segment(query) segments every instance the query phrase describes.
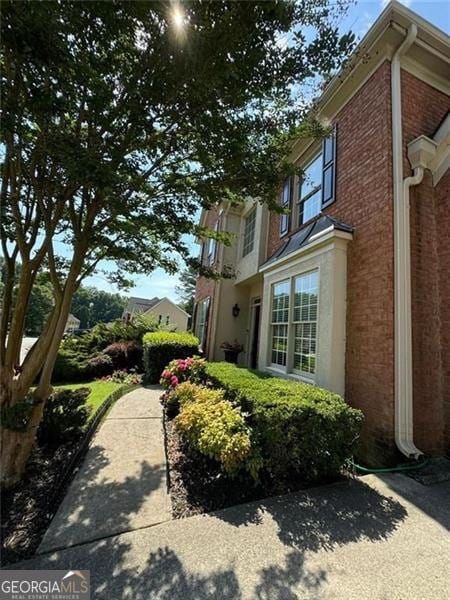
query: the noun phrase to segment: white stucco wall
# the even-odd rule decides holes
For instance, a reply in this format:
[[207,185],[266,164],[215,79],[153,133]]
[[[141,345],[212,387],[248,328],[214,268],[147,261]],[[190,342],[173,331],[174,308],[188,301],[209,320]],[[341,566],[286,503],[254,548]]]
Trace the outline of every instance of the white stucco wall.
[[[332,236],[306,248],[303,253],[295,254],[282,264],[276,263],[269,269],[264,271],[264,280],[259,361],[258,365],[261,370],[268,370],[282,376],[309,381],[343,395],[345,390],[345,347],[347,243],[352,236],[335,232]],[[295,375],[289,372],[293,354],[289,344],[288,348],[288,364],[286,369],[281,368],[274,369],[270,367],[271,303],[272,284],[317,269],[319,273],[316,369],[316,373],[306,376]]]

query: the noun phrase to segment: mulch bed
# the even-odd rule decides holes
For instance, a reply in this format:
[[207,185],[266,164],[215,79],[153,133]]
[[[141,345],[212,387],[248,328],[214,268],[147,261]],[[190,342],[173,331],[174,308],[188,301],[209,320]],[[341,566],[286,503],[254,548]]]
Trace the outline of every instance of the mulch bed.
[[36,446],[28,463],[24,477],[14,488],[1,492],[1,564],[3,565],[19,561],[33,556],[49,524],[57,509],[61,496],[60,483],[69,462],[81,443],[78,439],[57,447],[42,447]]
[[209,512],[247,502],[257,500],[306,488],[305,483],[294,480],[283,482],[282,486],[269,481],[256,485],[250,476],[246,477],[230,478],[219,469],[217,463],[198,453],[189,448],[175,429],[172,419],[165,412],[164,420],[169,479],[169,488],[172,504],[172,511],[174,518],[181,518]]

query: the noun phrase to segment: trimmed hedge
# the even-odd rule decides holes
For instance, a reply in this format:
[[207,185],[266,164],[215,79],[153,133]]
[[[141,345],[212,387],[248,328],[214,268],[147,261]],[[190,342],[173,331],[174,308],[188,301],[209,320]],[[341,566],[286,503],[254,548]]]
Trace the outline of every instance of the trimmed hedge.
[[198,354],[199,341],[197,337],[189,333],[181,332],[172,332],[158,331],[145,334],[143,338],[144,354],[144,368],[147,382],[154,383],[158,383],[162,372],[168,363],[175,359],[184,359],[196,354]]
[[337,475],[346,459],[352,455],[363,421],[363,412],[351,407],[337,394],[309,384],[278,378],[228,363],[206,363],[206,382],[214,387],[223,389],[227,400],[237,403],[248,416],[247,421],[257,437],[263,462],[263,468],[269,477],[281,480],[298,477],[307,482],[320,481]]

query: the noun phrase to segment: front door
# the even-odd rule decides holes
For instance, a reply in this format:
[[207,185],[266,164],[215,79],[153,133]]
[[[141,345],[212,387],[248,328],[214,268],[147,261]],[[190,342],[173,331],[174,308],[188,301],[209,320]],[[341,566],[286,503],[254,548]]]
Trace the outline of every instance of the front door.
[[251,337],[250,354],[250,368],[255,369],[257,368],[258,360],[259,336],[260,328],[260,317],[261,309],[260,298],[254,300],[252,307]]

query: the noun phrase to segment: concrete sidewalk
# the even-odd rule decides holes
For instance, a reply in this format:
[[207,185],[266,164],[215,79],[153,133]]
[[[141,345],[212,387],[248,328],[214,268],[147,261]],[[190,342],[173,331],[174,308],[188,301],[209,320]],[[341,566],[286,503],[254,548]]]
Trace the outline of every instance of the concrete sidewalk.
[[88,452],[61,505],[39,547],[38,553],[72,546],[152,525],[171,519],[171,507],[167,490],[166,463],[162,422],[162,411],[159,399],[161,388],[140,388],[125,395],[117,401],[94,437]]
[[[265,600],[323,599],[362,600],[444,600],[450,596],[449,482],[427,487],[401,474],[377,476],[369,476],[356,480],[242,505],[210,514],[179,520],[174,520],[41,556],[14,567],[24,569],[90,569],[93,598],[143,600],[261,599]],[[114,502],[108,503],[105,496],[104,515],[113,508]]]

